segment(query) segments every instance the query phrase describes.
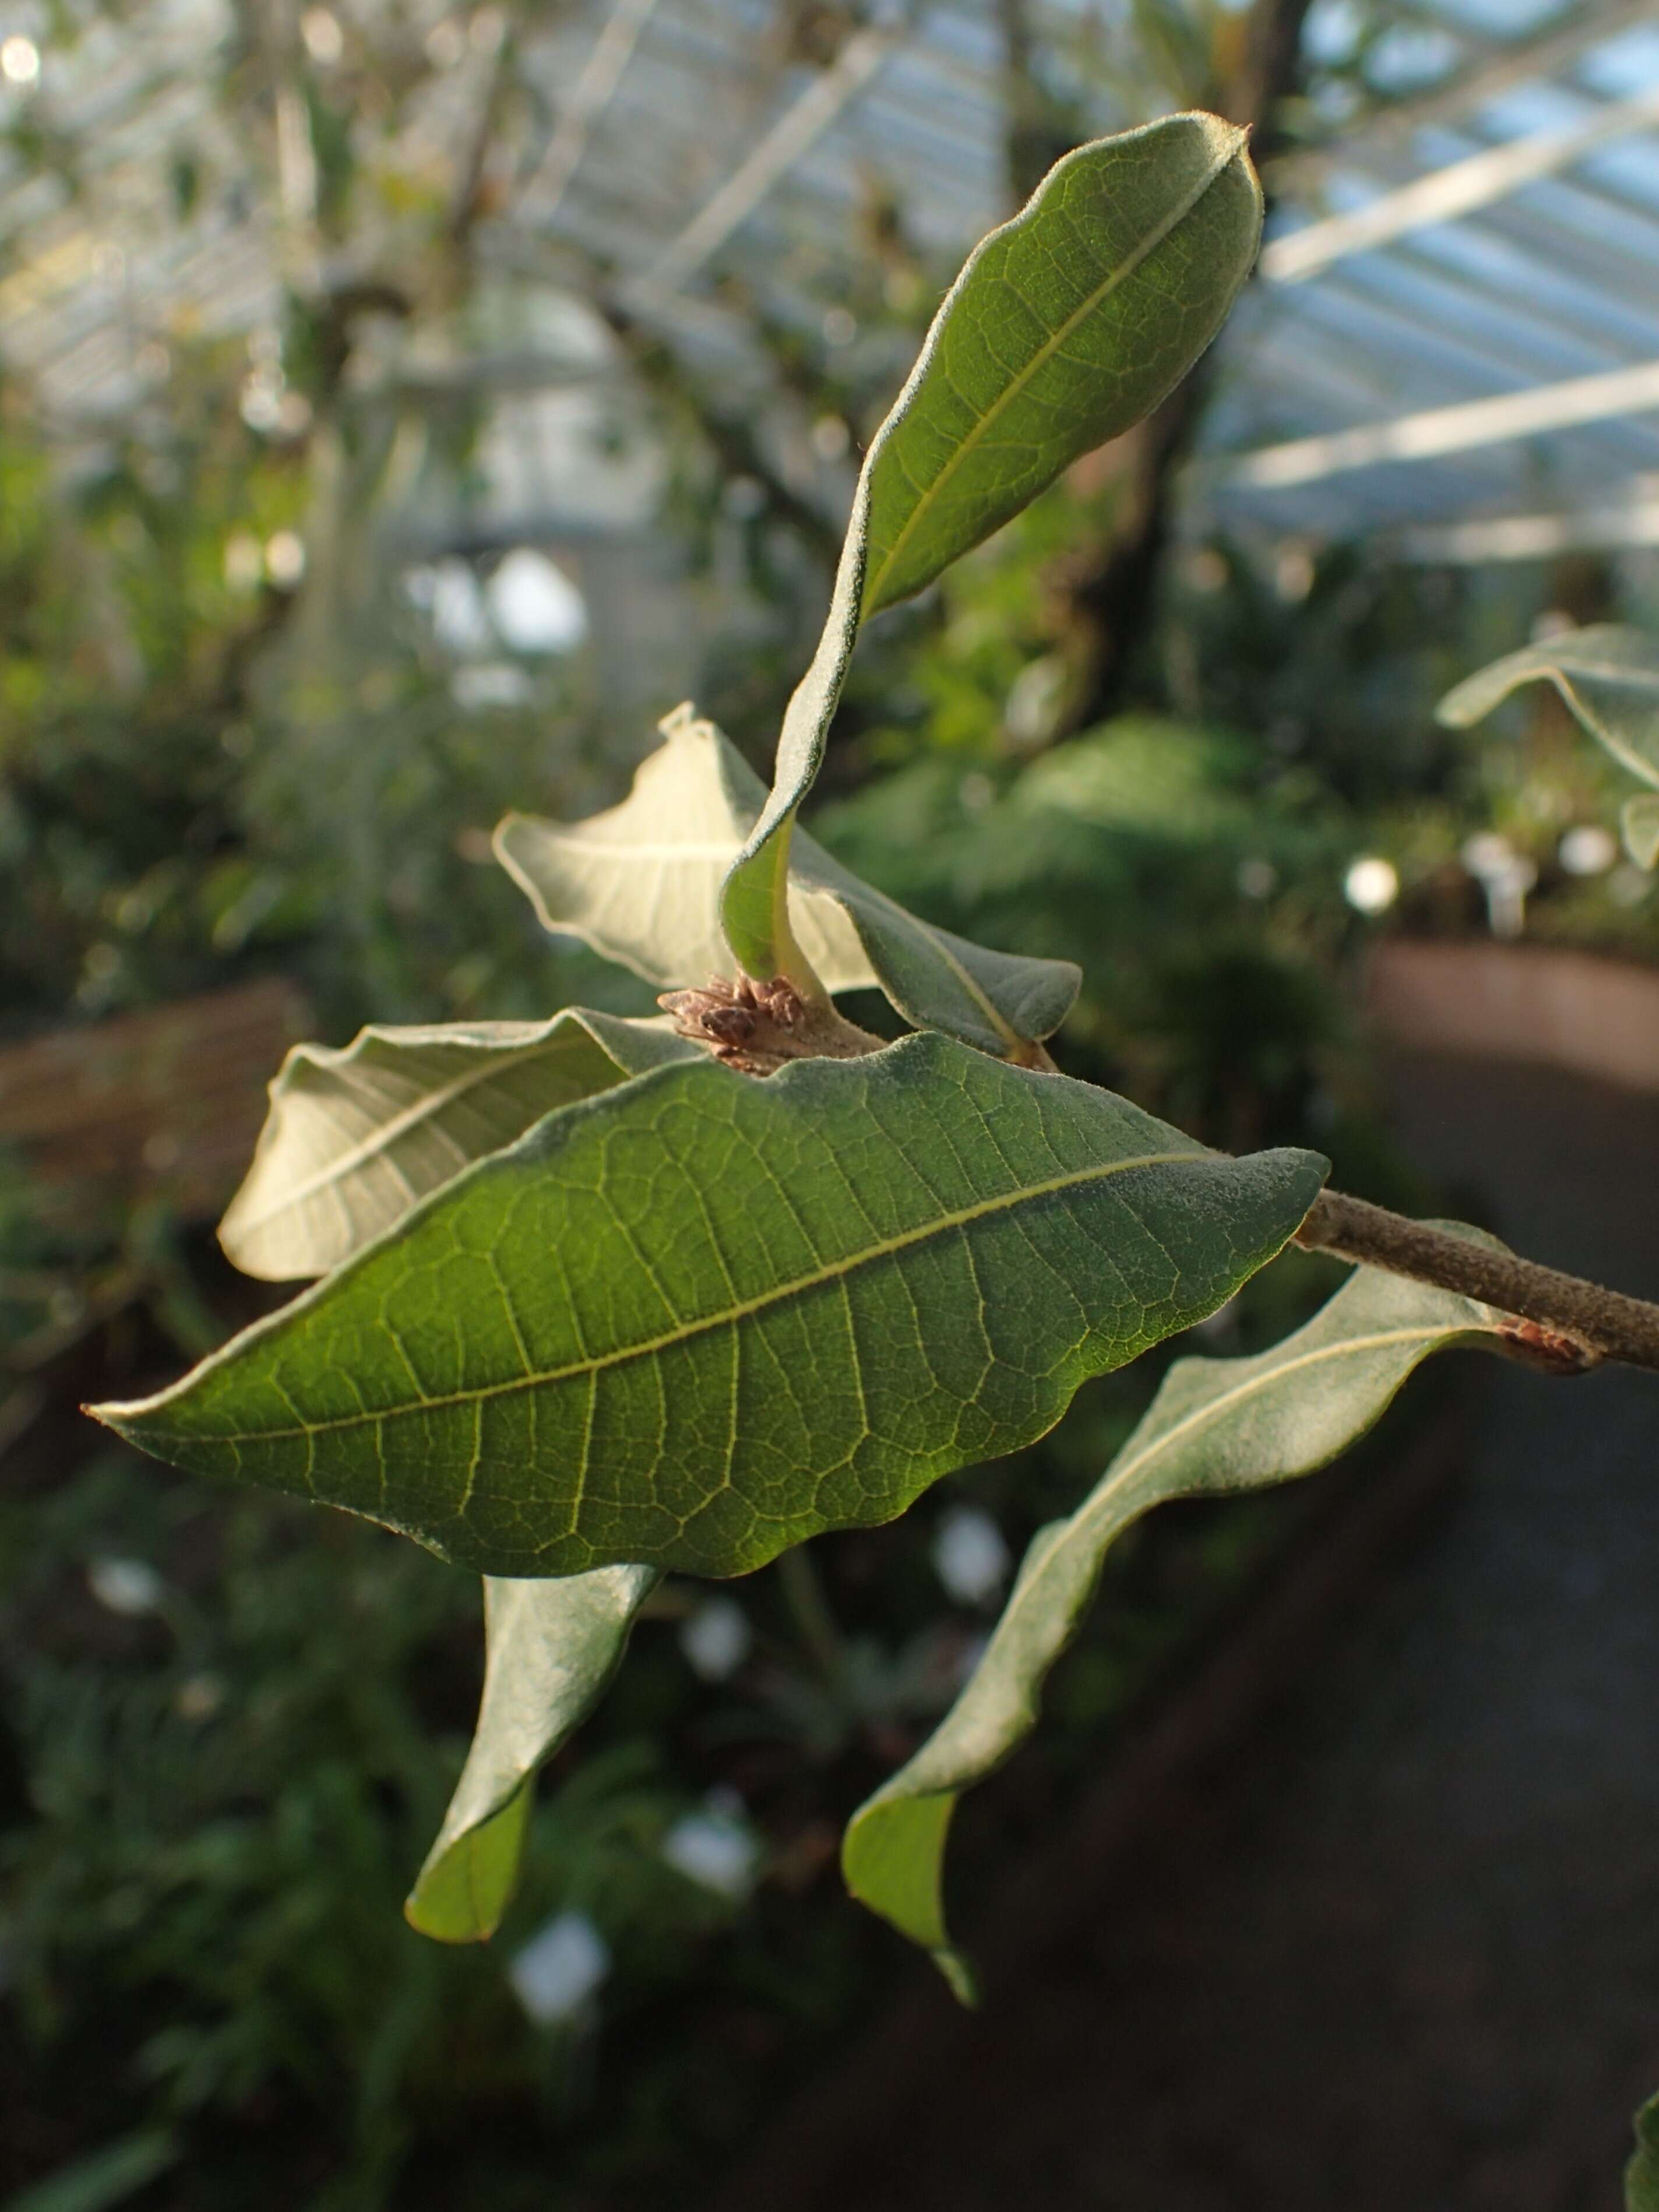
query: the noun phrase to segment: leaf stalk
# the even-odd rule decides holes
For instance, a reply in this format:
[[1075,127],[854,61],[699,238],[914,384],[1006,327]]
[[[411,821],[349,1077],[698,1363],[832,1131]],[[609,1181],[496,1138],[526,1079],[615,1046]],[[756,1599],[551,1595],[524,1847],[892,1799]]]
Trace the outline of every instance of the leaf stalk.
[[1516,1355],[1556,1373],[1583,1372],[1607,1358],[1659,1371],[1659,1307],[1527,1259],[1478,1245],[1427,1224],[1415,1221],[1343,1193],[1326,1190],[1316,1200],[1293,1241],[1303,1247],[1462,1293],[1518,1318],[1512,1336]]

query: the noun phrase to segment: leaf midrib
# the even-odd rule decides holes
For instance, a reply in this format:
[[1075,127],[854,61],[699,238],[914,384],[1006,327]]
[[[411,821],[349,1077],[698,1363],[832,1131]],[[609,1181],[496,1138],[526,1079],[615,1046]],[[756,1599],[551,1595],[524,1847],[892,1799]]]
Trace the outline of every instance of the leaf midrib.
[[[647,1340],[554,1369],[406,1403],[288,1427],[244,1431],[204,1437],[201,1431],[148,1430],[148,1437],[155,1442],[276,1442],[340,1432],[496,1399],[611,1370],[747,1319],[828,1283],[843,1280],[864,1267],[915,1248],[940,1235],[1028,1203],[1131,1171],[1184,1160],[1202,1161],[1219,1157],[1204,1147],[1158,1152],[1066,1173],[941,1215],[912,1231],[884,1239],[751,1298],[739,1301]],[[131,1416],[140,1414],[154,1401],[110,1407],[109,1412]]]
[[1252,1395],[1276,1384],[1280,1379],[1332,1360],[1346,1358],[1396,1345],[1431,1341],[1480,1324],[1472,1320],[1462,1322],[1413,1325],[1350,1339],[1304,1352],[1255,1376],[1244,1378],[1221,1396],[1197,1407],[1126,1461],[1072,1527],[1081,1530],[1127,1483],[1162,1453]]
[[[1379,1332],[1319,1348],[1279,1364],[1269,1372],[1243,1379],[1233,1389],[1195,1409],[1149,1443],[1111,1474],[1094,1498],[1054,1529],[1050,1547],[1040,1563],[1022,1581],[1011,1603],[1024,1607],[1024,1600],[1042,1585],[1056,1558],[1071,1551],[1077,1540],[1094,1532],[1103,1521],[1109,1522],[1125,1487],[1164,1450],[1244,1399],[1283,1377],[1322,1363],[1400,1344],[1431,1342],[1480,1324],[1473,1321],[1460,1324],[1419,1325]],[[921,1790],[899,1788],[905,1770],[902,1770],[854,1818],[945,1795],[959,1796],[964,1784],[947,1779]]]
[[[875,571],[866,571],[860,596],[866,608],[873,610],[879,597],[882,580],[955,472],[978,445],[991,425],[1037,372],[1061,349],[1080,323],[1093,313],[1189,215],[1238,155],[1242,138],[1213,163],[1194,191],[1154,229],[1131,256],[1097,288],[1038,350],[954,448],[949,459],[923,493]],[[908,412],[895,418],[891,434],[895,442],[908,417]],[[963,283],[980,258],[976,253],[957,282]],[[884,438],[878,451],[884,453],[889,441]]]

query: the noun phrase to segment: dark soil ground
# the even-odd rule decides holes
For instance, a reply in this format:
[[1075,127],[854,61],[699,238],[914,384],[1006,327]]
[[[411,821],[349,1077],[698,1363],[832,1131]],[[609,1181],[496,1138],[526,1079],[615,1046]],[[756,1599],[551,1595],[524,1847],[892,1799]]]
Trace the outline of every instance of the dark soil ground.
[[[1492,1363],[1468,1480],[1425,1542],[1305,1655],[1298,1681],[1107,1863],[1081,1911],[996,1996],[914,2100],[844,2109],[828,2155],[821,2097],[813,2169],[794,2175],[793,2206],[871,2212],[1614,2212],[1633,2106],[1659,2083],[1659,1379],[1621,1370],[1561,1383]],[[1449,1185],[1481,1193],[1493,1225],[1532,1255],[1650,1297],[1659,1292],[1659,1103],[1513,1067],[1417,1060],[1397,1069],[1399,1127],[1410,1152]]]

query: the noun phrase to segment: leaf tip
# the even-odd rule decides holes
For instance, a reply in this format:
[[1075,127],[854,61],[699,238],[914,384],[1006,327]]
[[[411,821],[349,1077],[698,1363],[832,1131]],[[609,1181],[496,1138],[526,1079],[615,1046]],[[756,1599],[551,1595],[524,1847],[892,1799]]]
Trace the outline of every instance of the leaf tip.
[[949,1946],[933,1949],[930,1955],[957,2002],[966,2010],[975,2011],[981,2008],[981,1993],[977,1976],[969,1958],[957,1948]]

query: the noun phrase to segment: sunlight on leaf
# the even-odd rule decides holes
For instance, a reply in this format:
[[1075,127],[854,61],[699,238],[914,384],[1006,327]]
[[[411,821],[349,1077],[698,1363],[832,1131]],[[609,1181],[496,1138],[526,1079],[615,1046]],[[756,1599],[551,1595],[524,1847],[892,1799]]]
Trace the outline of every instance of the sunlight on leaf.
[[[571,827],[510,815],[496,832],[496,853],[550,929],[568,929],[652,981],[684,988],[737,970],[720,930],[719,897],[725,872],[763,801],[764,789],[732,745],[713,725],[681,710],[664,722],[665,744],[641,766],[629,799],[611,812]],[[1081,973],[1072,963],[1010,955],[983,948],[925,923],[849,872],[803,831],[793,842],[790,880],[792,927],[828,990],[878,986],[908,1022],[938,1030],[1000,1056],[1030,1061],[1034,1046],[1055,1029],[1076,997]]]
[[[738,972],[719,920],[720,884],[765,799],[765,788],[729,740],[684,704],[661,722],[664,744],[641,765],[627,799],[607,811],[568,826],[511,813],[495,833],[496,857],[531,899],[544,927],[569,932],[660,988],[696,987]],[[873,987],[877,980],[842,905],[804,878],[798,862],[790,889],[792,926],[826,988],[832,992]]]

